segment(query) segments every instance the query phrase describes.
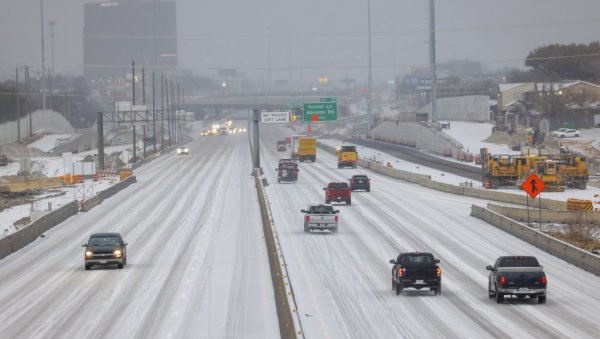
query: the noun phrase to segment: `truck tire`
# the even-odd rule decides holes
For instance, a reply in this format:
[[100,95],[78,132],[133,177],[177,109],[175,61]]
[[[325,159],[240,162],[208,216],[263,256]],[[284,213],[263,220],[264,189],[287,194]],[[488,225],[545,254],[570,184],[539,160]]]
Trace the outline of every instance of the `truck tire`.
[[348,199],[346,202],[347,205],[351,205],[351,199]]
[[117,263],[117,267],[120,269],[123,269],[124,266],[123,263],[119,263],[118,265]]
[[442,289],[441,284],[440,286],[436,288],[435,293],[435,295],[441,295],[442,293]]
[[90,270],[91,268],[91,266],[89,265],[85,265],[85,270]]
[[538,298],[538,303],[541,304],[545,304],[546,302],[546,297],[545,295],[541,296],[543,295],[539,295]]
[[330,204],[332,202],[330,200],[326,199],[325,202],[326,204]]
[[306,224],[305,226],[304,224],[304,231],[305,233],[309,233],[309,229]]
[[491,299],[495,297],[495,293],[491,291],[491,288],[490,290],[488,286],[488,297]]
[[338,231],[338,229],[339,228],[336,227],[332,228],[332,233],[336,233],[337,235]]
[[341,169],[342,168],[341,164],[338,163],[338,169]]
[[402,286],[400,284],[396,284],[396,289],[395,287],[396,295],[402,294],[401,293],[403,289]]

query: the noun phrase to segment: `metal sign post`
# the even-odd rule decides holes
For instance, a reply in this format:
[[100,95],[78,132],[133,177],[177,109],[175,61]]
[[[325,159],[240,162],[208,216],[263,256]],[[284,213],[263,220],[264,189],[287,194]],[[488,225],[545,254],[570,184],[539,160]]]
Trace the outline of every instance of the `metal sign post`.
[[[528,195],[527,199],[528,221],[529,226],[529,212],[528,197],[534,199],[545,189],[545,185],[541,179],[535,174],[531,174],[521,185],[520,188],[526,191]],[[541,197],[539,200],[540,232],[542,229],[541,206]]]

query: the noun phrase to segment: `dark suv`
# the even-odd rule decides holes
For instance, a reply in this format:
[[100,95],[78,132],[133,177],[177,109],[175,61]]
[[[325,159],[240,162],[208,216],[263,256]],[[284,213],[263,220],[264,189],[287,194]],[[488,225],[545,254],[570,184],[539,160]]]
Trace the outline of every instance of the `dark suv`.
[[412,253],[402,253],[395,259],[390,260],[390,263],[394,265],[392,269],[392,287],[395,291],[397,295],[401,293],[404,288],[414,288],[418,290],[423,288],[427,288],[432,291],[437,295],[441,294],[441,269],[438,265],[440,261],[430,253],[410,252]]
[[127,264],[127,254],[126,249],[127,243],[124,241],[119,233],[95,233],[90,236],[88,243],[82,244],[82,247],[86,247],[84,257],[86,270],[90,270],[92,266],[101,265],[116,265],[120,270]]
[[354,175],[349,180],[350,186],[352,191],[359,190],[366,190],[368,193],[370,190],[370,179],[365,175]]

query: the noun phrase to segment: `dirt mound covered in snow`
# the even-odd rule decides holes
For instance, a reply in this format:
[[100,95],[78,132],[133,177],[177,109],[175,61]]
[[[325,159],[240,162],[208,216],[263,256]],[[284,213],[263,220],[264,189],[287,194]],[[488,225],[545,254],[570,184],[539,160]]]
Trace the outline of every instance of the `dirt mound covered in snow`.
[[51,155],[35,148],[30,148],[20,143],[11,143],[13,144],[0,145],[0,154],[3,154],[10,158],[18,158],[22,156],[39,157],[46,157]]
[[510,146],[521,145],[525,145],[527,141],[527,137],[525,134],[517,133],[511,135],[506,132],[502,131],[496,131],[491,134],[488,138],[484,140],[484,142]]

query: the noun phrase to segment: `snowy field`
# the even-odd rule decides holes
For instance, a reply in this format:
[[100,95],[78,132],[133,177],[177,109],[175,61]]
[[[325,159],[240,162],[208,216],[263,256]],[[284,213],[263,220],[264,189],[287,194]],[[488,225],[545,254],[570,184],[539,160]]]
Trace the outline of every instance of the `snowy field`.
[[38,140],[28,145],[27,147],[36,148],[44,152],[50,152],[60,145],[65,144],[75,139],[80,136],[77,134],[73,135],[65,134],[49,134],[44,136]]

